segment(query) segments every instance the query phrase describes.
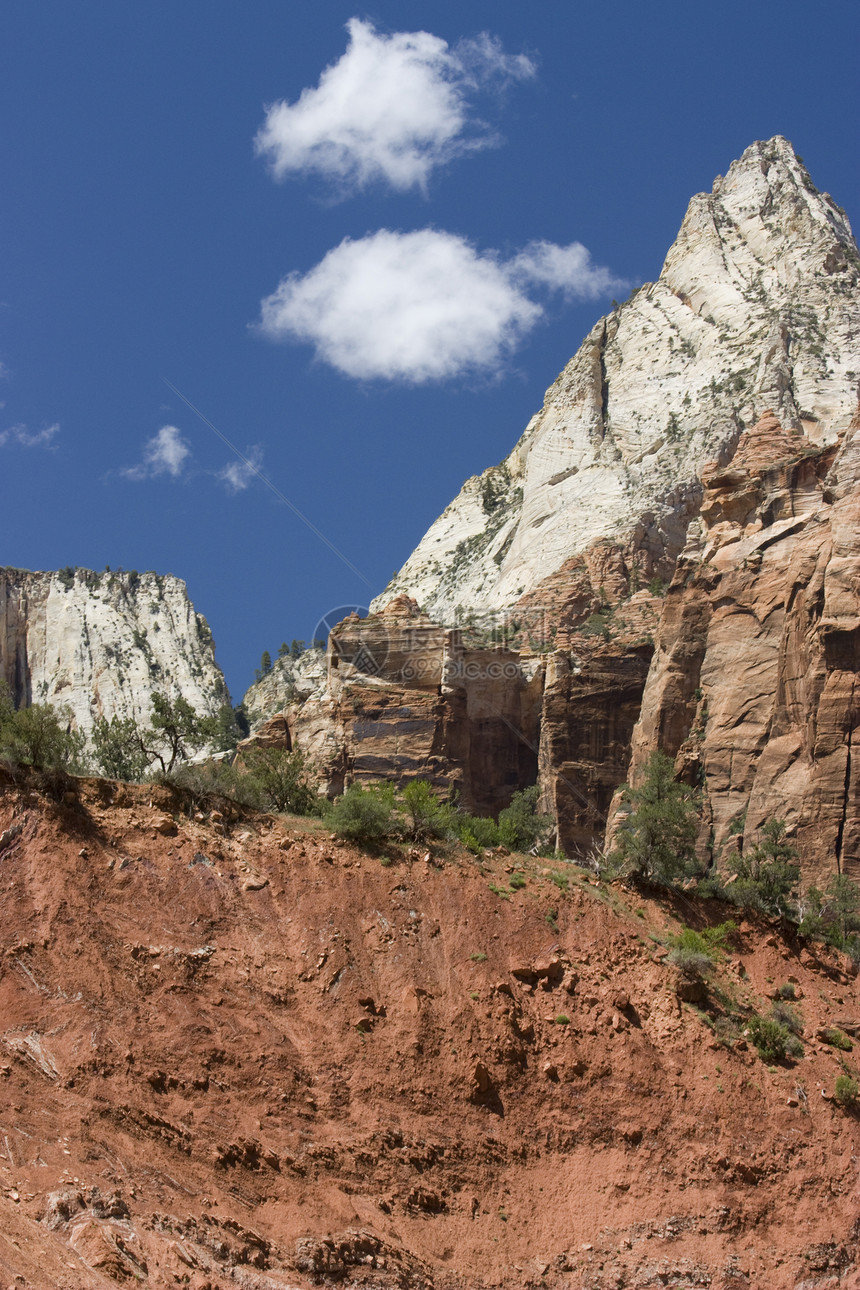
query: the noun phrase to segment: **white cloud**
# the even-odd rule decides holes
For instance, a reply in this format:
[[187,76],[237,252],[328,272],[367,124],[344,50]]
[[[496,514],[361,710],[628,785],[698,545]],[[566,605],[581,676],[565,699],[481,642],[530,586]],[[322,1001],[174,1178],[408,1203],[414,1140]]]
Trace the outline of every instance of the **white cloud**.
[[27,448],[38,447],[55,447],[54,440],[60,429],[58,422],[40,431],[30,432],[25,425],[19,424],[0,432],[0,447],[10,444]]
[[568,299],[597,298],[627,285],[605,268],[594,264],[586,247],[576,242],[562,246],[542,240],[529,243],[509,264],[509,271],[513,279],[524,284],[542,285],[559,291]]
[[176,426],[165,425],[146,443],[142,461],[136,466],[124,469],[120,473],[126,478],[134,480],[142,480],[165,474],[175,478],[180,476],[188,459],[191,455],[191,450]]
[[256,445],[247,449],[245,457],[227,464],[222,470],[217,473],[217,478],[224,483],[231,492],[239,492],[245,490],[257,475],[261,467],[263,454],[260,446]]
[[528,57],[506,55],[497,39],[486,34],[450,48],[445,41],[427,32],[378,34],[371,23],[354,18],[348,22],[349,42],[346,53],[322,73],[317,88],[306,88],[294,105],[282,100],[270,106],[255,141],[256,153],[267,158],[278,180],[292,173],[319,173],[348,189],[359,189],[381,179],[401,192],[414,187],[424,189],[433,170],[461,153],[492,145],[496,141],[484,123],[470,119],[470,98],[483,88],[533,76],[536,68]]
[[567,296],[593,297],[621,284],[608,271],[592,264],[587,251],[576,243],[564,248],[547,242],[533,243],[506,263],[493,253],[480,254],[467,240],[448,232],[426,229],[408,233],[381,230],[360,240],[346,239],[305,275],[290,274],[262,304],[261,329],[269,338],[305,341],[315,346],[317,356],[347,375],[361,379],[379,378],[417,383],[446,379],[469,372],[497,370],[503,359],[545,315],[529,289],[556,286]]

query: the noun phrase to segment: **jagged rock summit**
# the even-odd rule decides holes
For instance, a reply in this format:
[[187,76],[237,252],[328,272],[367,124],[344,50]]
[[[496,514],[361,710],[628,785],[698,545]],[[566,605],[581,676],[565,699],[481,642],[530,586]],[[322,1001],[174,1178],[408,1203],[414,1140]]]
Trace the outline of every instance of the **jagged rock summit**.
[[695,195],[657,282],[645,284],[595,326],[546,395],[544,406],[504,462],[467,481],[372,608],[378,610],[397,593],[412,595],[435,620],[451,622],[459,611],[503,609],[536,592],[565,562],[600,543],[618,546],[628,571],[641,578],[670,575],[702,491],[697,471],[706,462],[726,458],[742,432],[769,407],[786,429],[803,430],[814,444],[832,442],[848,425],[857,407],[860,331],[860,259],[846,215],[827,194],[819,193],[788,140],[778,137],[751,145],[707,194]]
[[36,572],[0,567],[0,677],[7,681],[17,706],[46,702],[70,708],[75,726],[88,734],[97,716],[131,718],[144,725],[150,716],[151,693],[156,689],[184,697],[199,713],[213,716],[228,699],[227,688],[215,659],[212,636],[206,620],[193,609],[184,582],[172,575],[68,569],[57,572]]

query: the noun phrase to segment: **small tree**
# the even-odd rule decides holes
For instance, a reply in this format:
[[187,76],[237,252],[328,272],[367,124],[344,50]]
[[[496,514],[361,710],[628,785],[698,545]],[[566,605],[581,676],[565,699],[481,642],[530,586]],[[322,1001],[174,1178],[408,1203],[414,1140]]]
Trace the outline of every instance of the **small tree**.
[[49,704],[36,704],[16,710],[7,686],[0,682],[0,755],[15,763],[34,766],[38,769],[81,770],[85,739],[81,732],[71,730],[72,713],[68,708],[56,708]]
[[[217,718],[201,717],[182,696],[172,700],[159,691],[152,694],[152,715],[149,729],[142,734],[141,745],[150,761],[156,760],[160,762],[163,773],[169,773],[179,761],[187,759],[191,751],[198,749],[215,739],[217,732]],[[166,746],[166,755],[162,750]]]
[[509,806],[500,812],[498,820],[498,833],[501,842],[513,851],[527,852],[536,847],[552,824],[550,816],[537,814],[537,805],[541,790],[535,785],[515,793]]
[[309,780],[307,764],[301,751],[260,747],[243,754],[245,774],[262,809],[275,812],[288,812],[300,815],[312,814],[319,811],[320,800],[315,788]]
[[406,831],[411,840],[417,842],[425,841],[435,837],[442,837],[453,832],[455,827],[452,808],[447,804],[439,801],[428,782],[423,780],[411,781],[403,790],[402,796],[406,817]]
[[670,886],[693,873],[696,867],[695,842],[698,830],[697,795],[693,789],[675,780],[673,762],[662,751],[655,751],[646,763],[643,781],[638,788],[624,788],[624,800],[632,809],[619,828],[611,861],[623,874]]
[[761,840],[742,854],[737,853],[729,858],[727,867],[737,880],[725,889],[730,899],[742,907],[757,909],[762,912],[785,917],[790,913],[800,874],[797,849],[786,839],[785,821],[773,820],[763,826]]
[[92,742],[95,759],[100,770],[110,778],[130,782],[138,781],[142,778],[151,760],[143,745],[137,723],[131,718],[124,718],[114,715],[109,722],[103,715],[95,720],[92,733]]

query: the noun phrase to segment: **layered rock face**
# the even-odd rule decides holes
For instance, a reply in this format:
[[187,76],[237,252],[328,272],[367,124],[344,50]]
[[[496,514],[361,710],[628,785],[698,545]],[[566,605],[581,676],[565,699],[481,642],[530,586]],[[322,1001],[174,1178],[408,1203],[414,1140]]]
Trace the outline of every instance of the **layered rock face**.
[[534,782],[537,770],[543,666],[537,659],[521,659],[516,651],[476,645],[463,630],[445,630],[422,613],[414,602],[402,596],[370,619],[348,618],[330,634],[326,676],[310,696],[294,695],[281,716],[274,716],[255,733],[252,740],[300,747],[317,767],[323,789],[333,795],[353,781],[428,779],[442,793],[455,795],[467,809],[486,814],[503,808],[517,789]]
[[753,424],[764,408],[773,408],[786,429],[802,428],[815,443],[831,442],[848,424],[856,406],[860,325],[857,252],[846,216],[825,193],[820,195],[786,139],[753,144],[708,193],[694,197],[657,282],[640,287],[628,301],[599,321],[547,394],[544,405],[504,463],[467,482],[372,608],[379,609],[396,593],[408,593],[439,622],[453,622],[457,610],[511,607],[596,543],[617,548],[625,576],[669,576],[700,494],[699,467],[730,452],[744,427]]
[[150,695],[156,689],[183,697],[201,714],[214,715],[228,699],[223,676],[215,661],[212,637],[206,620],[195,612],[183,581],[170,575],[94,572],[82,569],[45,573],[0,568],[0,676],[8,682],[17,706],[44,701],[70,709],[76,727],[88,733],[95,718],[119,716],[146,722],[150,715]]
[[704,786],[703,854],[714,860],[755,837],[765,821],[784,818],[796,837],[808,875],[826,877],[835,867],[856,877],[860,872],[860,783],[856,735],[860,713],[860,420],[838,445],[817,446],[799,431],[788,431],[769,413],[742,439],[730,464],[705,470],[701,522],[683,554],[669,590],[633,742],[632,779],[640,780],[647,757],[657,747],[676,757],[679,771]]

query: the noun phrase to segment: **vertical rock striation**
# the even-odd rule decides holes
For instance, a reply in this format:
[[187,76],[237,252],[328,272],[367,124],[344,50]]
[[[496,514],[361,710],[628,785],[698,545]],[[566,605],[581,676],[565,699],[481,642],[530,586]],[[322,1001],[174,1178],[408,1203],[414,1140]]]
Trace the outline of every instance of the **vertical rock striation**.
[[860,760],[857,756],[860,691],[860,420],[838,445],[815,445],[800,431],[787,431],[770,411],[742,439],[731,462],[703,471],[702,523],[681,558],[667,598],[632,746],[631,779],[640,779],[647,756],[658,747],[677,759],[678,771],[704,787],[705,811],[701,842],[702,854],[714,860],[754,838],[766,820],[785,819],[797,840],[808,874],[824,877],[835,869],[860,875]]

